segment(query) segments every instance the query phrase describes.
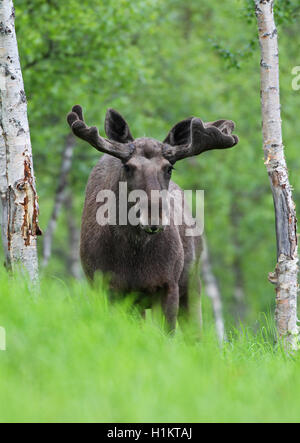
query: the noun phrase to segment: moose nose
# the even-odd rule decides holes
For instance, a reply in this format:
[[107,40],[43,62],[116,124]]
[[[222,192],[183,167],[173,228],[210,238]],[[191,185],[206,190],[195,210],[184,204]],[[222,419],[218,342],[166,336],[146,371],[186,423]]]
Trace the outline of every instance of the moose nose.
[[162,231],[163,229],[163,227],[158,225],[150,225],[144,226],[146,225],[141,225],[141,228],[146,232],[149,234],[155,234]]

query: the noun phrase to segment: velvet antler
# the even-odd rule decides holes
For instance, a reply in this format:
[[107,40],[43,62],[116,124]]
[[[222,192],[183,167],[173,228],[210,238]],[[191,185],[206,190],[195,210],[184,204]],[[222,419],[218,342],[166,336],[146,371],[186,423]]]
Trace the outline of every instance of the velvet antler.
[[[67,116],[67,120],[74,134],[78,137],[88,142],[99,151],[109,154],[123,161],[127,161],[130,157],[134,149],[133,145],[129,144],[122,144],[127,142],[123,136],[122,142],[116,141],[111,141],[100,136],[97,128],[93,126],[94,127],[88,127],[84,121],[83,113],[81,105],[75,105],[72,110]],[[128,135],[129,141],[133,139],[129,131]],[[109,110],[110,114],[117,111]],[[119,119],[122,117],[116,112],[118,118]],[[106,120],[108,122],[108,116]]]
[[206,151],[214,149],[225,149],[235,146],[238,142],[238,138],[236,135],[232,135],[235,125],[233,121],[229,120],[218,120],[214,122],[203,123],[200,118],[190,118],[178,123],[173,127],[164,141],[169,145],[164,152],[164,156],[173,164],[177,161],[187,157],[198,155]]

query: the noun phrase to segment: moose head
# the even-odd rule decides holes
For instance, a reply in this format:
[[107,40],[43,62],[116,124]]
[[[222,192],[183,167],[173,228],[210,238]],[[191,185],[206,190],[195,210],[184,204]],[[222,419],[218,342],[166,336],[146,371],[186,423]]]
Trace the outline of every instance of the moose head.
[[[149,204],[151,204],[151,191],[160,191],[168,189],[173,167],[176,162],[187,157],[195,156],[212,149],[225,149],[235,146],[238,142],[238,137],[232,134],[235,127],[234,121],[228,120],[221,120],[205,123],[199,118],[191,117],[181,121],[172,128],[163,142],[150,138],[133,138],[128,125],[124,118],[116,110],[108,109],[105,120],[105,131],[108,138],[100,137],[97,127],[88,127],[85,123],[81,106],[75,105],[67,117],[68,122],[74,134],[89,143],[99,151],[119,159],[122,163],[120,181],[126,181],[129,191],[137,189],[146,191]],[[140,227],[150,235],[162,231],[162,225],[152,225],[149,221],[141,223]],[[157,204],[161,206],[161,200]]]

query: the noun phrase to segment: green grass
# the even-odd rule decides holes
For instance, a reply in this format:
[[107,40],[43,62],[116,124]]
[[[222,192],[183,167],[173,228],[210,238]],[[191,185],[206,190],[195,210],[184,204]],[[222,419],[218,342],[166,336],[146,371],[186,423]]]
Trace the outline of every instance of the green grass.
[[186,339],[180,331],[172,338],[165,335],[160,328],[148,318],[144,322],[124,305],[107,303],[104,289],[93,292],[85,283],[65,282],[49,278],[41,281],[41,295],[32,295],[21,279],[10,279],[2,272],[1,277],[0,312],[0,325],[6,328],[8,350],[0,352],[0,421],[72,421],[131,422],[278,421],[300,421],[300,356],[286,357],[280,349],[273,346],[268,327],[262,326],[255,336],[247,331],[235,334],[221,350],[215,340],[212,324],[207,319],[203,338],[200,343]]

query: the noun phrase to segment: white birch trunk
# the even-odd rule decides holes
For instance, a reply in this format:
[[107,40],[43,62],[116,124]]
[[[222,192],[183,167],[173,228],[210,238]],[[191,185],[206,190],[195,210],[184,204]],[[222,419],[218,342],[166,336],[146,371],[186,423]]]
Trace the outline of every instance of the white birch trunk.
[[203,248],[201,256],[201,263],[202,279],[204,283],[206,295],[211,299],[212,303],[215,321],[216,330],[219,342],[222,343],[226,339],[225,332],[222,303],[221,296],[218,284],[215,276],[212,270],[208,249],[207,242],[205,236],[202,236],[202,244]]
[[275,318],[279,337],[283,339],[288,348],[297,349],[298,345],[298,332],[297,320],[298,264],[295,205],[292,199],[292,193],[289,181],[282,140],[281,118],[280,111],[278,43],[277,39],[277,32],[274,20],[272,0],[255,0],[255,7],[258,24],[259,38],[261,50],[261,95],[263,130],[263,147],[266,167],[270,180],[275,210],[277,246],[277,261],[275,272],[269,274],[269,280],[276,285],[276,305]]
[[38,224],[38,207],[33,168],[30,136],[27,115],[27,105],[18,51],[14,22],[14,9],[12,0],[0,0],[0,86],[1,92],[0,115],[0,187],[2,207],[2,237],[6,258],[6,264],[13,269],[20,265],[27,270],[31,279],[36,280],[38,276],[38,264],[36,244],[36,236],[41,234]]
[[67,223],[68,228],[69,244],[69,248],[67,260],[68,268],[70,275],[76,279],[80,280],[82,276],[79,255],[80,236],[80,232],[76,224],[76,220],[74,206],[74,201],[73,197],[72,192],[68,192],[65,199],[65,203]]
[[71,169],[73,152],[75,144],[75,140],[73,134],[69,134],[66,139],[64,150],[62,156],[62,161],[60,173],[58,181],[58,186],[56,191],[54,205],[50,219],[44,236],[43,249],[43,261],[42,263],[43,267],[47,267],[52,251],[52,243],[58,217],[66,197],[66,193],[68,178]]

